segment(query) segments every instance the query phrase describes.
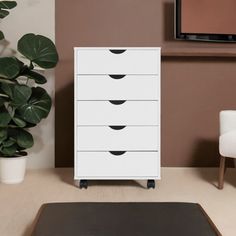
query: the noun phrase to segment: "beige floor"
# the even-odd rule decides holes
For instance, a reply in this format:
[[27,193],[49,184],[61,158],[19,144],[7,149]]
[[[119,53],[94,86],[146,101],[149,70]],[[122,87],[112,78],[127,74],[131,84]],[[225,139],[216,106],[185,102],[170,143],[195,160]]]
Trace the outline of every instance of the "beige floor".
[[223,236],[236,236],[236,169],[228,169],[226,175],[226,181],[224,190],[219,190],[214,186],[216,183],[218,170],[214,168],[162,168],[162,180],[157,182],[158,188],[149,190],[145,189],[146,181],[140,181],[136,182],[132,181],[104,181],[96,182],[92,181],[90,187],[86,190],[80,190],[73,186],[73,169],[59,169],[28,171],[24,183],[17,185],[8,185],[0,184],[0,236],[26,236],[30,235],[35,217],[40,207],[43,203],[54,202],[60,202],[107,201],[125,201],[129,202],[144,201],[157,201],[196,202],[201,204],[220,231]]

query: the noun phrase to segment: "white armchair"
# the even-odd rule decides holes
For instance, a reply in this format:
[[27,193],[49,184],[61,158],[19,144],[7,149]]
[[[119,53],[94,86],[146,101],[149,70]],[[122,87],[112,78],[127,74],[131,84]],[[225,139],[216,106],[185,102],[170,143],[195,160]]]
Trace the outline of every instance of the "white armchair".
[[236,158],[236,110],[225,110],[220,112],[220,128],[219,147],[219,151],[221,156],[220,159],[219,181],[219,189],[222,189],[224,184],[224,175],[226,167],[225,166],[225,161],[226,157],[232,158]]

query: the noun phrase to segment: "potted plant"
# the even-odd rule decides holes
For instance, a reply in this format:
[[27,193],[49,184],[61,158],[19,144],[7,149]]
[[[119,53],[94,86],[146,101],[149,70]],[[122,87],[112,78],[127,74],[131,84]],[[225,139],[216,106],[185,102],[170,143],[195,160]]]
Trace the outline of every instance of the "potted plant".
[[[51,98],[45,89],[39,86],[38,85],[47,83],[47,79],[35,70],[35,66],[36,66],[46,69],[54,68],[58,61],[58,56],[56,48],[53,42],[46,37],[30,33],[23,36],[18,42],[17,49],[29,62],[25,63],[14,56],[10,57],[0,57],[0,181],[6,183],[17,183],[22,182],[24,178],[26,165],[27,149],[32,147],[34,143],[33,137],[30,132],[30,128],[34,127],[43,119],[47,117],[50,111],[52,103]],[[1,18],[2,5],[1,3],[9,4],[9,1],[0,1],[0,16]]]

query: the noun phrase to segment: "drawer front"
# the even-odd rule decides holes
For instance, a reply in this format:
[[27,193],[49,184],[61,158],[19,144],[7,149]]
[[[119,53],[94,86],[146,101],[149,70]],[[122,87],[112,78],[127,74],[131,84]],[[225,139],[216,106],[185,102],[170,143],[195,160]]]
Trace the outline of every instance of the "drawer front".
[[102,49],[81,49],[77,51],[77,58],[76,73],[79,74],[158,74],[160,65],[160,49],[128,49],[124,50],[124,52],[116,50]]
[[159,125],[160,121],[159,110],[159,101],[77,101],[77,124],[82,126],[83,125]]
[[143,178],[151,177],[160,179],[160,171],[159,169],[160,163],[159,152],[127,152],[121,155],[114,155],[109,152],[77,152],[76,164],[75,175],[78,178],[104,178],[108,177],[110,178],[115,177],[113,178],[119,177],[128,178],[130,177],[139,179],[140,177]]
[[79,75],[76,82],[77,84],[77,94],[76,98],[79,100],[159,100],[160,94],[160,81],[158,75]]
[[141,127],[133,126],[124,126],[126,127],[118,126],[95,126],[91,127],[85,126],[78,126],[76,135],[77,145],[77,150],[80,151],[145,151],[143,150],[155,151],[159,150],[159,135],[160,133],[159,126],[139,126]]

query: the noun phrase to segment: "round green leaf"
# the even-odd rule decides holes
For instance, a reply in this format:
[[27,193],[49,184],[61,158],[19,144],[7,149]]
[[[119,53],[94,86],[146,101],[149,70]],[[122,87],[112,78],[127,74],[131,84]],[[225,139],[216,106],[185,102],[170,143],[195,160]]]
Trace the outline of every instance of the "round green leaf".
[[14,156],[15,152],[16,154],[17,149],[17,145],[15,144],[11,145],[13,146],[6,147],[2,147],[0,150],[1,153],[5,156]]
[[16,141],[19,146],[24,148],[28,148],[32,147],[34,142],[33,143],[33,138],[31,134],[28,132],[22,129],[18,129],[17,132],[17,136]]
[[20,105],[25,104],[30,97],[32,93],[32,92],[31,88],[25,85],[16,85],[12,87],[13,94],[12,98],[13,100],[12,104],[15,106],[19,106]]
[[0,8],[5,9],[12,9],[12,8],[16,7],[17,4],[16,1],[0,1]]
[[20,71],[20,66],[16,58],[12,57],[4,57],[0,58],[0,77],[7,79],[12,79],[18,75]]
[[5,128],[0,128],[0,145],[1,143],[1,142],[5,140],[7,137],[7,129]]
[[0,8],[0,18],[2,19],[9,15],[9,12]]
[[6,17],[8,14],[9,16],[9,12],[8,9],[12,9],[13,8],[18,4],[14,1],[0,1],[0,18],[2,19]]
[[10,139],[8,140],[3,142],[3,147],[9,147],[11,146],[16,142]]
[[13,91],[12,93],[13,88],[13,85],[12,84],[2,83],[1,86],[2,91],[11,98],[13,97]]
[[10,114],[7,112],[1,113],[0,111],[0,127],[6,127],[10,121],[11,119]]
[[17,126],[20,127],[21,127],[21,128],[26,126],[26,122],[21,119],[17,117],[16,117],[12,118],[12,119]]
[[0,127],[6,127],[10,121],[11,119],[11,117],[7,110],[6,111],[5,107],[0,107]]
[[32,88],[32,94],[30,98],[27,103],[17,108],[17,111],[24,120],[30,123],[35,124],[39,123],[42,119],[47,117],[50,111],[52,102],[50,97],[47,92],[43,88],[39,87],[35,87],[37,88]]
[[6,137],[7,135],[7,129],[5,128],[0,128],[0,138]]
[[53,42],[48,38],[41,35],[36,35],[31,33],[25,35],[18,41],[18,45],[17,47],[19,52],[27,58],[32,62],[43,68],[48,69],[46,68],[51,68],[55,67],[58,61],[58,56],[56,48]]
[[5,99],[0,97],[0,107],[4,105],[5,101]]
[[46,78],[42,75],[34,71],[28,70],[26,70],[24,74],[26,76],[30,79],[32,79],[38,84],[43,84],[47,82]]

